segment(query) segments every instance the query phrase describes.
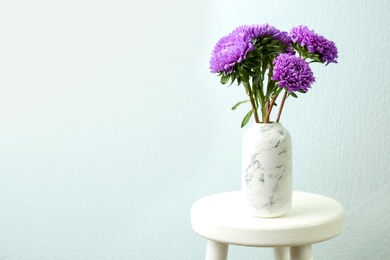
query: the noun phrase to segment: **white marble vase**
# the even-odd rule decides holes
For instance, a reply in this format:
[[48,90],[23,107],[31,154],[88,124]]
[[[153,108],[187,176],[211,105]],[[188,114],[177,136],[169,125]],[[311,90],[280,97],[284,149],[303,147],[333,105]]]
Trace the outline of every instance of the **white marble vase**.
[[255,123],[244,132],[242,148],[242,189],[245,203],[251,215],[258,217],[267,218],[279,217],[286,214],[291,209],[292,189],[292,150],[291,137],[287,129],[283,127],[280,123],[268,123],[270,124]]

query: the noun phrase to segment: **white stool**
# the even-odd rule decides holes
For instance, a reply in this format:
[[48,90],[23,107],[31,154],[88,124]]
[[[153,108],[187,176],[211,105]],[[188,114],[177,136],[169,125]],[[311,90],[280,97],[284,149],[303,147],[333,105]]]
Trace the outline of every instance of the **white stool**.
[[320,195],[310,193],[293,191],[292,210],[286,215],[282,217],[265,219],[253,217],[246,212],[244,205],[241,191],[236,191],[212,195],[200,199],[193,204],[191,210],[191,224],[194,231],[198,234],[208,239],[206,260],[227,260],[228,244],[257,247],[273,247],[274,260],[312,260],[311,244],[331,239],[342,232],[344,225],[344,209],[341,204],[330,198]]

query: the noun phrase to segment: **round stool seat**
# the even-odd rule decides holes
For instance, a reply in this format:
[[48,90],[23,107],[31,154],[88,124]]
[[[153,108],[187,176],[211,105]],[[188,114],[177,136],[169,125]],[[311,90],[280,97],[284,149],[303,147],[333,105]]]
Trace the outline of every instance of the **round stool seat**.
[[292,210],[286,215],[276,218],[261,218],[253,217],[246,211],[241,191],[236,191],[212,195],[200,199],[193,204],[191,210],[191,224],[194,231],[205,238],[222,243],[247,246],[266,247],[288,247],[308,245],[330,239],[341,233],[344,226],[344,209],[340,203],[335,200],[325,196],[310,193],[293,191]]

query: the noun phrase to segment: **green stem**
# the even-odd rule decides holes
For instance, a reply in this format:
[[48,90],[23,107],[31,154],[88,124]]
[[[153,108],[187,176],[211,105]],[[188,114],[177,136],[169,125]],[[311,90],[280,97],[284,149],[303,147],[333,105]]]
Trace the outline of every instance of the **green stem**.
[[253,111],[255,122],[258,123],[260,122],[259,119],[256,106],[255,101],[253,97],[252,91],[250,86],[248,82],[243,82],[244,85],[246,89],[248,95],[250,99],[250,101]]
[[262,122],[264,123],[268,123],[266,122],[267,108],[267,102],[263,101],[261,105],[262,105],[261,112],[262,110]]
[[285,90],[281,103],[281,105],[276,119],[276,123],[279,123],[281,115],[285,101],[287,97],[288,92],[289,91]]
[[271,103],[269,105],[267,110],[266,123],[269,123],[269,120],[272,109],[275,103],[278,96],[278,93],[271,101]]
[[267,64],[266,68],[268,68],[268,79],[266,93],[264,98],[265,108],[265,114],[263,114],[263,122],[265,123],[269,123],[270,114],[273,106],[277,97],[277,95],[271,100],[270,101],[271,96],[274,91],[275,87],[275,82],[271,80],[273,73],[273,65],[272,61],[269,61]]

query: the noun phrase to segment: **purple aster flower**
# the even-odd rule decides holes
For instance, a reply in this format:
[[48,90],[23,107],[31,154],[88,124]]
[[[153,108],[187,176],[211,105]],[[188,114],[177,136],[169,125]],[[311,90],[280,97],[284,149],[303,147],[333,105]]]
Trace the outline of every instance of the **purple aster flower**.
[[214,48],[210,62],[210,69],[212,73],[223,72],[226,74],[226,72],[230,74],[232,71],[235,64],[240,62],[246,58],[246,54],[250,51],[254,49],[252,42],[252,38],[244,31],[235,30],[228,35],[221,38],[218,42]]
[[330,63],[337,63],[338,53],[337,47],[333,41],[328,40],[324,37],[315,33],[313,30],[309,30],[308,26],[302,26],[302,25],[292,29],[290,32],[290,35],[293,43],[297,43],[303,47],[306,47],[310,53],[315,53],[319,54],[323,62],[326,62],[326,65]]
[[276,80],[279,87],[286,88],[290,92],[294,92],[300,90],[307,92],[311,85],[315,80],[312,72],[308,62],[304,61],[302,58],[289,54],[282,53],[277,56],[274,60],[274,67],[272,80]]
[[221,38],[213,49],[212,56],[210,62],[210,69],[212,73],[222,72],[226,75],[232,73],[235,64],[240,63],[245,59],[248,52],[254,50],[253,39],[269,36],[276,40],[278,40],[287,46],[286,53],[295,53],[290,44],[291,40],[287,32],[283,32],[267,24],[262,25],[247,25],[239,26],[228,35]]
[[251,37],[252,39],[265,37],[268,36],[272,37],[275,40],[277,40],[281,42],[287,47],[286,52],[289,53],[295,53],[295,52],[291,46],[290,41],[291,43],[291,39],[287,32],[281,31],[275,28],[275,27],[268,24],[262,24],[260,25],[244,25],[237,28],[233,31],[243,31]]

